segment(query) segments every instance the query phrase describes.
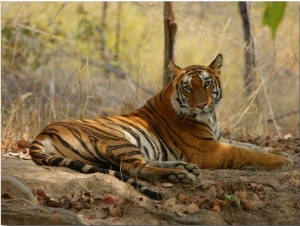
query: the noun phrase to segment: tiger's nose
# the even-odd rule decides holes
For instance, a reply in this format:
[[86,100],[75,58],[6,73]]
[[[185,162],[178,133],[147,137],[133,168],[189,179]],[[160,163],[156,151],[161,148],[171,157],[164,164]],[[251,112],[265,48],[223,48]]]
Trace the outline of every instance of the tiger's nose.
[[202,109],[207,105],[207,102],[204,102],[196,104],[196,107],[198,107]]

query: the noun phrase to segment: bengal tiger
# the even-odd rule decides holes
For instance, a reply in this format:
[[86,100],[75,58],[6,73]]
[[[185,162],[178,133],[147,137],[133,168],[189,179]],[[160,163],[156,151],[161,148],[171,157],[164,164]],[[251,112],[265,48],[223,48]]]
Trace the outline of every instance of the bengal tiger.
[[[220,53],[208,66],[193,65],[181,69],[172,60],[169,65],[172,81],[140,108],[131,112],[117,116],[78,120],[66,120],[55,122],[45,127],[42,131],[33,141],[30,147],[30,154],[34,162],[40,165],[63,166],[84,173],[93,173],[98,172],[112,175],[125,182],[139,189],[141,193],[153,199],[163,199],[163,194],[150,190],[131,178],[134,176],[140,179],[150,181],[155,178],[163,181],[178,182],[186,184],[194,182],[200,174],[200,168],[208,168],[219,169],[224,168],[239,169],[257,168],[267,170],[292,168],[292,163],[288,158],[251,149],[252,145],[240,143],[237,145],[221,142],[221,133],[215,113],[215,108],[222,98],[222,88],[220,80],[221,68],[223,64],[223,57]],[[111,165],[121,170],[111,170]]]

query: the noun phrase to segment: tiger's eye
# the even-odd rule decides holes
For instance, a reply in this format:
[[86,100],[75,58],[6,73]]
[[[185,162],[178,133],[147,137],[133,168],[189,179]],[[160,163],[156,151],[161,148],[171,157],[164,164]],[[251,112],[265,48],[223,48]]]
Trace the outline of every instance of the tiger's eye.
[[204,86],[206,88],[208,88],[211,84],[211,82],[209,81],[205,81]]
[[189,85],[184,85],[183,88],[185,91],[190,92],[192,91],[192,87]]

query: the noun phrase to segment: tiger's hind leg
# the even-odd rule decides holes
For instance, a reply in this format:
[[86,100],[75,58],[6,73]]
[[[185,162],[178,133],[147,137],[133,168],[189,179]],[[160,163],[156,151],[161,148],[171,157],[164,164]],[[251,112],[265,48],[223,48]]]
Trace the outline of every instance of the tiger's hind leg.
[[[164,195],[158,192],[153,191],[139,183],[135,180],[125,175],[120,172],[94,166],[86,164],[80,161],[75,160],[63,157],[49,156],[46,154],[42,153],[42,155],[40,152],[39,158],[43,157],[42,161],[44,165],[57,166],[66,167],[76,171],[89,174],[98,172],[104,174],[108,174],[115,177],[120,180],[129,184],[140,191],[140,192],[146,196],[150,197],[152,199],[160,200],[164,198]],[[39,165],[40,161],[35,161],[34,157],[36,156],[32,153],[32,157],[34,161]]]

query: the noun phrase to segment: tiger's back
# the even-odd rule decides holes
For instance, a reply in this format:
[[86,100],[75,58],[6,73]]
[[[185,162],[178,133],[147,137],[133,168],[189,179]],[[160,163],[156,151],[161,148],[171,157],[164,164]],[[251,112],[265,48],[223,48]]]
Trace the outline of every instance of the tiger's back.
[[[141,192],[152,198],[162,199],[162,194],[150,190],[133,180],[131,176],[147,180],[157,179],[166,180],[173,182],[190,183],[194,182],[200,173],[199,168],[243,168],[256,167],[264,169],[282,169],[292,166],[289,160],[280,156],[259,152],[243,147],[219,142],[221,135],[216,118],[215,108],[222,97],[222,87],[220,81],[220,70],[224,58],[219,54],[209,66],[190,66],[183,69],[171,62],[170,67],[173,72],[173,80],[159,93],[153,97],[142,107],[132,112],[118,116],[102,118],[79,120],[67,120],[53,123],[49,125],[35,138],[30,148],[30,154],[35,163],[56,166],[64,166],[85,173],[92,173],[97,172],[110,174],[140,189]],[[126,176],[117,171],[109,170],[111,166],[121,169]]]

